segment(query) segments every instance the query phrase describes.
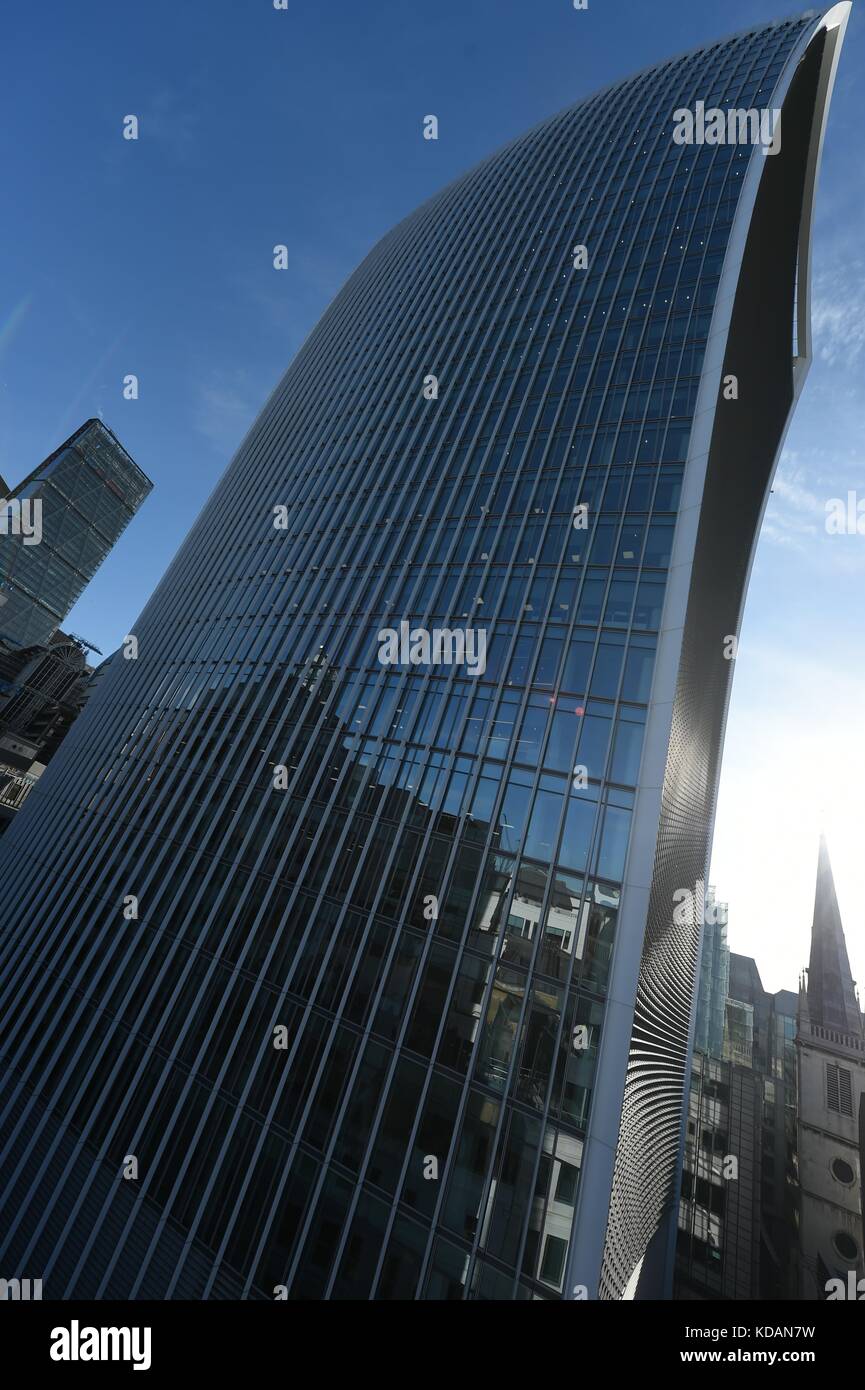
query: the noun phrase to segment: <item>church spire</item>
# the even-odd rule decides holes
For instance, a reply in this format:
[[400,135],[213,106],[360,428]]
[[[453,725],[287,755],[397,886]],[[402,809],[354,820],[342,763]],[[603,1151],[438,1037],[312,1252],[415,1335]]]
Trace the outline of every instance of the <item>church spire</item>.
[[820,842],[811,947],[807,986],[807,1006],[812,1023],[856,1036],[862,1034],[862,1021],[850,967],[825,836],[821,835]]

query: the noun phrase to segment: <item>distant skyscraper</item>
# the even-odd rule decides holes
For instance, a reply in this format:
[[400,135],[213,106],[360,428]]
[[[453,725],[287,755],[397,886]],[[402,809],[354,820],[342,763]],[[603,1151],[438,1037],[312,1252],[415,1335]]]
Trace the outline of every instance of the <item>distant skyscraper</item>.
[[83,704],[87,684],[86,643],[58,628],[153,486],[104,423],[91,418],[10,493],[0,482],[0,829],[16,814],[58,743]]
[[797,1040],[799,1059],[799,1174],[801,1187],[799,1229],[802,1299],[825,1300],[830,1279],[840,1279],[846,1290],[852,1272],[855,1284],[865,1276],[863,1249],[862,1170],[862,1126],[865,1113],[865,1026],[852,977],[826,842],[821,838],[809,969],[801,984]]
[[[0,640],[9,646],[25,647],[48,643],[153,486],[102,421],[90,419],[12,491],[7,500],[5,525],[0,526]],[[36,542],[17,531],[8,514],[23,504],[39,511],[42,537]],[[0,522],[4,523],[4,510],[0,508]]]
[[[43,1276],[47,1296],[531,1299],[642,1296],[669,1288],[679,1151],[708,853],[733,652],[751,557],[781,441],[809,361],[810,224],[826,109],[848,4],[708,46],[616,84],[539,125],[426,202],[375,247],[325,314],[274,393],[136,626],[138,660],[115,660],[0,852],[0,872],[17,863],[0,945],[0,1267]],[[677,111],[739,110],[733,143],[687,130]],[[749,112],[784,108],[779,152],[748,144]]]

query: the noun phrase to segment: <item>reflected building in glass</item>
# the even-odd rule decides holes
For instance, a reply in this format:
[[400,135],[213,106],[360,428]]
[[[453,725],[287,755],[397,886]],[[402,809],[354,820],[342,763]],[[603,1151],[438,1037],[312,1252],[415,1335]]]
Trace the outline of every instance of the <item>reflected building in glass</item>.
[[[114,662],[0,850],[0,867],[25,860],[2,909],[1,1267],[42,1273],[48,1297],[430,1299],[626,1298],[668,1288],[705,875],[731,666],[725,640],[736,632],[754,543],[787,419],[810,358],[808,287],[812,198],[846,4],[712,45],[624,80],[539,125],[433,197],[376,245],[328,309],[268,402],[136,626],[138,660]],[[784,109],[780,153],[740,144],[676,144],[673,112],[696,105]],[[381,661],[383,633],[484,633],[483,670],[457,662]],[[680,889],[699,899],[685,923],[672,916]]]

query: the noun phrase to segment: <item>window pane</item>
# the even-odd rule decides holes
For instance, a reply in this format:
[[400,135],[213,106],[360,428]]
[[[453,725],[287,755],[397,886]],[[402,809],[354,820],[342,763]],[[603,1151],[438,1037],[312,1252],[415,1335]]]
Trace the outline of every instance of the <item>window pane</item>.
[[563,799],[561,795],[552,792],[539,790],[536,796],[524,847],[524,854],[530,857],[542,860],[548,863],[553,860]]
[[503,965],[499,965],[486,1015],[477,1066],[478,1079],[497,1090],[504,1088],[516,1042],[516,1037],[525,989],[525,977],[523,973]]
[[426,1243],[426,1232],[404,1217],[399,1217],[394,1225],[381,1273],[376,1294],[376,1300],[391,1300],[408,1301],[414,1299]]
[[589,668],[591,664],[594,642],[593,638],[576,636],[570,643],[561,681],[562,688],[583,695],[587,688]]
[[644,726],[619,720],[610,771],[610,780],[632,786],[636,786],[643,740]]
[[536,767],[540,757],[540,751],[549,716],[550,708],[549,704],[542,706],[530,706],[526,709],[515,751],[516,760]]
[[490,962],[466,955],[462,961],[437,1058],[439,1063],[465,1073],[477,1032],[483,998],[490,970]]
[[631,812],[621,808],[609,806],[605,810],[604,824],[597,861],[597,873],[601,877],[617,881],[622,881],[631,823]]
[[576,761],[576,765],[585,766],[588,770],[588,778],[598,780],[603,777],[612,726],[611,720],[596,716],[585,716],[583,723]]
[[600,642],[596,657],[591,684],[591,693],[593,697],[614,699],[617,693],[625,646],[609,642]]
[[469,1240],[473,1238],[476,1230],[483,1184],[491,1161],[499,1110],[499,1103],[473,1090],[470,1094],[445,1206],[444,1224],[457,1234]]
[[561,864],[581,872],[585,870],[597,805],[591,801],[572,796],[568,806],[562,840],[559,852],[559,860]]
[[579,717],[576,705],[562,708],[560,703],[560,707],[554,712],[548,745],[544,758],[544,766],[570,773],[573,767],[576,738],[579,727]]
[[518,784],[512,779],[507,788],[499,814],[500,840],[500,849],[514,853],[518,850],[527,816],[531,793],[528,787]]
[[582,954],[587,926],[588,904],[579,912],[584,882],[581,875],[570,873],[560,869],[554,875],[551,897],[545,920],[544,934],[535,968],[556,978],[564,978],[567,973],[571,955],[576,952],[578,959]]

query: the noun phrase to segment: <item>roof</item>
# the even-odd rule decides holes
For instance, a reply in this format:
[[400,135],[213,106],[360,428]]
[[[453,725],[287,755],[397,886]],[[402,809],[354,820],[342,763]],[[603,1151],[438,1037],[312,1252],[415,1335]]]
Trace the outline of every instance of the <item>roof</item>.
[[807,987],[807,1004],[811,1021],[825,1028],[834,1028],[847,1033],[858,1034],[862,1033],[862,1021],[851,971],[826,840],[821,836],[819,854],[810,958]]

